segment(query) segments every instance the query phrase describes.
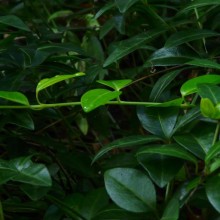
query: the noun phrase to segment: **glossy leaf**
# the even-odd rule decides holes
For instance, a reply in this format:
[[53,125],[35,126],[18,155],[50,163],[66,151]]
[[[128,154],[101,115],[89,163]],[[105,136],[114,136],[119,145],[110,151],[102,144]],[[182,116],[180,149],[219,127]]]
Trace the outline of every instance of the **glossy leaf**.
[[183,161],[176,158],[155,154],[141,154],[136,156],[139,163],[143,166],[144,170],[145,168],[149,174],[151,178],[158,186],[162,188],[168,184],[175,176],[181,168],[183,164]]
[[105,172],[104,176],[106,189],[111,199],[120,207],[129,211],[138,213],[143,212],[150,212],[155,211],[156,196],[155,189],[150,179],[144,174],[140,171],[130,168],[115,168]]
[[207,182],[205,186],[207,196],[209,201],[215,209],[219,212],[220,212],[220,193],[219,195],[220,187],[220,175],[215,175],[217,176],[210,177]]
[[156,108],[154,107],[150,108],[142,107],[138,107],[137,114],[139,119],[141,123],[144,128],[145,129],[153,134],[163,138],[167,138],[168,139],[172,136],[174,127],[175,126],[179,110],[176,108],[166,107],[168,108]]
[[137,156],[139,156],[143,154],[157,154],[170,156],[190,161],[196,164],[197,163],[197,159],[190,153],[183,149],[183,148],[176,144],[169,144],[171,145],[154,146],[150,146],[143,148],[137,152]]
[[38,100],[38,93],[43,90],[59,82],[69,79],[81,76],[83,76],[86,74],[84,73],[80,72],[75,74],[69,75],[58,75],[51,78],[46,78],[41,80],[37,85],[36,92],[36,96]]
[[220,75],[217,75],[211,74],[209,75],[204,75],[193,78],[187,81],[181,86],[180,91],[182,95],[182,96],[186,96],[196,92],[198,91],[198,85],[201,84],[208,83],[215,84],[219,84],[220,82]]
[[168,48],[164,47],[162,48],[157,50],[152,54],[144,65],[144,67],[161,66],[170,66],[183,64],[193,59],[198,58],[198,55],[194,52],[188,48],[184,47],[170,47]]
[[198,140],[194,135],[190,134],[182,134],[184,135],[180,135],[174,136],[174,138],[176,142],[187,150],[191,152],[196,156],[202,159],[206,158],[205,157],[206,152],[202,145],[201,146]]
[[219,70],[220,68],[220,64],[217,63],[211,60],[205,59],[195,59],[193,60],[186,63],[186,64],[190,65],[195,66],[206,68],[217,69]]
[[0,98],[8,100],[14,102],[24,105],[27,105],[28,107],[29,103],[29,102],[26,96],[23,94],[19,92],[4,91],[0,91]]
[[140,0],[126,0],[128,1],[120,0],[115,0],[116,5],[121,13],[123,13],[127,11],[132,5],[139,1]]
[[111,100],[119,97],[121,93],[120,91],[112,91],[105,89],[94,89],[85,93],[81,98],[81,104],[84,111],[87,112],[91,111],[98,107],[102,105],[104,105],[109,101]]
[[148,135],[148,136],[135,135],[133,136],[127,137],[113,141],[113,142],[105,146],[97,153],[93,159],[92,163],[93,163],[99,159],[104,155],[110,151],[114,149],[121,148],[128,148],[135,147],[141,145],[146,144],[151,142],[160,141],[161,139],[155,136]]
[[207,98],[212,101],[213,104],[215,105],[219,103],[220,103],[220,87],[216,85],[210,84],[202,84],[197,86],[198,92],[199,95],[203,98]]
[[155,101],[157,101],[160,97],[161,95],[164,91],[170,84],[181,71],[182,70],[175,70],[177,71],[173,71],[166,74],[159,78],[159,80],[155,83],[150,95],[150,100]]
[[173,47],[178,46],[184,43],[185,43],[199,39],[215,36],[219,35],[218,33],[213,31],[201,29],[195,30],[197,29],[192,29],[194,30],[190,30],[177,32],[170,36],[167,40],[164,46],[167,47]]
[[27,31],[29,32],[30,30],[28,26],[18,17],[14,15],[7,15],[5,16],[0,16],[0,24],[8,25],[9,26],[14,27],[21,30]]
[[50,175],[45,165],[41,164],[33,163],[30,159],[30,157],[24,157],[20,158],[17,158],[9,161],[1,160],[0,161],[0,183],[2,184],[7,182],[10,180],[19,182],[26,183],[37,186],[51,186],[52,183]]
[[146,43],[152,40],[165,31],[166,30],[153,30],[145,33],[145,32],[130,38],[131,39],[124,40],[118,43],[117,47],[108,57],[105,61],[103,65],[103,67],[107,67],[108,66],[129,54],[138,49]]
[[207,153],[205,159],[205,161],[207,164],[213,159],[220,153],[220,142],[218,142],[214,144]]
[[162,217],[161,220],[178,220],[179,218],[179,213],[180,207],[178,199],[174,197],[174,198],[171,199],[168,203],[166,207]]
[[124,79],[126,80],[113,80],[109,81],[103,80],[98,80],[97,82],[101,84],[105,85],[117,91],[118,91],[127,86],[133,81],[129,79]]

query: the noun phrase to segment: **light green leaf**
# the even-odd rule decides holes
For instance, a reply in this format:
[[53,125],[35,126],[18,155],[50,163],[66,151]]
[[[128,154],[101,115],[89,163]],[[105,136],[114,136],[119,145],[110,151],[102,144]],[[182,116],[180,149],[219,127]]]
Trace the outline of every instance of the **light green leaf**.
[[208,74],[210,75],[204,75],[194,78],[191,79],[187,81],[181,86],[180,91],[182,95],[182,96],[186,96],[197,92],[198,90],[198,85],[201,84],[209,83],[212,84],[219,84],[220,82],[220,75]]
[[179,218],[179,214],[180,206],[179,202],[177,198],[173,197],[168,203],[166,207],[162,217],[161,220],[178,220]]
[[6,183],[10,180],[29,184],[37,186],[51,186],[52,182],[50,175],[45,165],[41,164],[33,163],[30,159],[30,157],[24,157],[20,158],[17,158],[9,161],[1,160],[0,161],[0,184]]
[[193,0],[195,1],[191,1],[191,3],[187,5],[184,9],[179,12],[178,14],[181,14],[186,12],[190,10],[192,10],[196,8],[207,6],[218,5],[220,5],[220,1],[218,0],[211,0],[213,1],[205,0]]
[[195,66],[206,68],[219,69],[220,69],[220,64],[217,63],[213,61],[206,59],[195,59],[193,60],[186,63],[186,64],[190,65]]
[[218,33],[213,31],[201,29],[195,30],[197,29],[195,29],[191,30],[183,31],[175,33],[168,38],[164,46],[167,47],[173,47],[181,45],[181,44],[189,42],[195,40],[219,35]]
[[86,75],[84,74],[86,73],[79,72],[71,75],[58,75],[51,78],[42,79],[37,85],[36,92],[36,97],[39,103],[40,103],[38,97],[39,92],[48,87],[53,85],[57,83],[68,79],[77,77],[82,76]]
[[154,39],[165,31],[165,29],[157,29],[145,33],[145,32],[135,36],[129,39],[125,40],[122,41],[118,43],[117,47],[109,56],[105,61],[103,65],[103,67],[106,67],[124,57],[129,54],[138,49],[146,43]]
[[200,109],[203,116],[206,117],[213,119],[220,119],[220,112],[214,105],[210,99],[206,98],[202,98],[200,102]]
[[73,14],[74,13],[70,10],[60,10],[62,11],[57,11],[49,16],[48,21],[49,23],[51,20],[55,20],[54,19],[62,17],[66,17]]
[[84,111],[87,112],[91,111],[96,108],[102,105],[104,105],[109,101],[111,100],[119,97],[121,93],[120,91],[112,91],[105,89],[94,89],[85,93],[81,98],[81,104]]
[[27,31],[29,32],[30,30],[28,26],[18,17],[14,15],[8,15],[6,16],[0,16],[0,24],[8,25],[9,26],[14,27],[21,30]]
[[150,212],[155,211],[156,201],[156,196],[155,189],[150,179],[146,175],[139,171],[135,169],[129,168],[115,168],[105,172],[104,177],[106,190],[113,201],[120,207],[126,210],[139,213],[142,212]]
[[1,98],[14,102],[24,105],[27,105],[28,107],[29,103],[29,102],[26,96],[19,92],[4,91],[0,91],[0,98]]
[[197,164],[197,160],[192,154],[188,152],[178,145],[176,144],[172,144],[168,145],[156,146],[157,145],[147,146],[147,147],[142,149],[137,152],[137,156],[141,155],[142,154],[158,154],[170,156],[190,161],[196,164]]
[[219,194],[220,190],[220,176],[219,174],[217,175],[212,177],[208,179],[205,185],[206,193],[209,201],[215,209],[219,212],[220,212],[220,192]]
[[121,0],[115,0],[116,5],[121,13],[123,13],[127,11],[132,5],[139,1],[140,0],[125,0],[127,1]]
[[118,91],[127,86],[133,81],[129,79],[124,79],[126,80],[113,80],[109,81],[103,80],[98,80],[97,82],[99,83],[107,86],[110,87],[115,90]]
[[139,145],[146,144],[152,142],[161,140],[161,138],[154,136],[149,135],[147,136],[135,135],[133,136],[127,137],[116,140],[109,144],[108,144],[101,149],[95,156],[93,159],[92,163],[93,163],[103,156],[105,154],[114,149],[121,148],[130,148],[135,146],[135,147]]

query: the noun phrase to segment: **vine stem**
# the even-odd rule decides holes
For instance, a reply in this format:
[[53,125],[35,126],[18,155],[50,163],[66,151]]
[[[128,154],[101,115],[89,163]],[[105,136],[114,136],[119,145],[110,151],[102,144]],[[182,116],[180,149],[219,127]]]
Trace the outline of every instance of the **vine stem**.
[[220,120],[218,120],[217,123],[214,136],[212,144],[213,145],[216,143],[219,138],[220,124]]
[[[69,106],[77,106],[81,105],[81,102],[68,102],[66,103],[61,103],[43,104],[44,103],[33,105],[4,105],[0,106],[0,109],[27,109],[36,110],[40,110],[48,108],[66,107]],[[111,101],[104,103],[107,105],[132,105],[136,106],[137,105],[141,106],[156,107],[162,103],[149,102],[145,102],[127,101],[123,101],[119,100],[121,101]],[[183,103],[178,107],[183,108],[190,108],[194,106],[195,105]]]

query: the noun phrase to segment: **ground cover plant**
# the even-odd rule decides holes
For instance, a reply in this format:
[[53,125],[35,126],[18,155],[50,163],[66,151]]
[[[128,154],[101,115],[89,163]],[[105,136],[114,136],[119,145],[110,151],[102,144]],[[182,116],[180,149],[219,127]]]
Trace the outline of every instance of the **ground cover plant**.
[[219,59],[220,37],[219,33],[220,1],[198,0],[114,0],[110,1],[68,0],[38,0],[0,0],[0,10],[0,148],[0,220],[14,219],[19,220],[39,219],[48,220],[156,220],[219,219],[220,205],[220,143],[219,139],[220,117],[220,68]]

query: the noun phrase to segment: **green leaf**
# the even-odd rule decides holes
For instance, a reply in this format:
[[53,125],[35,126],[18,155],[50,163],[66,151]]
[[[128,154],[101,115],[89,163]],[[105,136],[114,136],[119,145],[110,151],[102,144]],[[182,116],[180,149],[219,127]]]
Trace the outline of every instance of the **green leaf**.
[[193,60],[186,63],[186,64],[190,65],[195,66],[206,68],[216,69],[220,69],[220,64],[217,63],[211,60],[205,59],[195,59]]
[[156,200],[156,196],[155,189],[150,179],[146,175],[139,171],[131,168],[115,168],[105,172],[104,177],[106,190],[113,201],[120,207],[126,210],[139,213],[142,212],[150,212],[155,211]]
[[28,32],[31,31],[27,25],[18,17],[14,15],[8,15],[6,16],[0,16],[0,24],[8,25],[9,26],[14,27],[21,30],[28,31]]
[[97,12],[94,18],[95,19],[97,19],[106,12],[111,9],[115,6],[115,3],[113,2],[109,2]]
[[10,180],[29,184],[37,186],[51,186],[52,182],[50,175],[45,165],[41,164],[33,163],[30,159],[30,157],[24,157],[20,158],[17,158],[9,161],[1,160],[0,161],[0,184],[6,183]]
[[206,193],[209,201],[215,209],[219,212],[220,212],[220,193],[219,195],[220,189],[220,175],[215,175],[217,176],[214,176],[208,179],[205,185]]
[[120,0],[115,0],[115,3],[121,13],[123,13],[127,11],[132,5],[139,1],[140,0],[126,0],[128,1]]
[[174,197],[174,198],[171,199],[168,203],[166,207],[162,217],[161,220],[178,220],[179,218],[179,213],[180,207],[178,199]]
[[103,80],[98,80],[97,82],[101,84],[105,85],[117,91],[118,91],[127,86],[133,81],[129,79],[124,79],[126,80],[113,80],[109,81]]
[[214,105],[210,99],[206,98],[202,98],[200,102],[200,109],[203,116],[206,117],[213,119],[220,119],[220,112]]
[[169,145],[164,145],[160,146],[154,145],[143,148],[137,152],[137,156],[139,156],[142,154],[157,154],[170,156],[190,161],[196,164],[197,164],[197,160],[192,154],[188,152],[178,145],[176,144],[171,144]]
[[159,29],[161,30],[154,30],[144,33],[146,32],[137,35],[129,39],[119,42],[116,48],[109,56],[105,61],[103,65],[103,67],[106,67],[124,57],[129,54],[138,49],[146,43],[154,39],[165,31],[164,29]]
[[24,105],[27,105],[28,107],[29,103],[29,102],[26,96],[23,94],[19,92],[4,91],[0,91],[0,98],[1,98],[14,102]]
[[159,78],[159,80],[155,83],[150,95],[149,99],[155,102],[156,101],[160,98],[161,95],[164,91],[169,85],[173,80],[182,70],[182,69],[174,71],[173,71],[166,74]]
[[20,187],[20,188],[31,200],[36,201],[40,199],[45,196],[50,189],[50,187],[35,186],[27,184],[22,184]]
[[190,134],[184,134],[180,135],[174,136],[174,138],[176,142],[187,150],[191,152],[196,156],[201,159],[204,159],[205,157],[206,152],[204,148],[200,145],[199,141],[194,135]]
[[74,78],[80,76],[84,76],[85,74],[86,73],[79,72],[71,75],[57,75],[51,78],[47,78],[43,79],[37,84],[36,91],[36,97],[39,103],[40,103],[38,97],[38,93],[43,90],[59,82],[69,79]]
[[139,145],[146,144],[151,142],[160,141],[161,139],[155,136],[148,135],[148,136],[135,135],[133,136],[127,137],[113,141],[112,143],[108,144],[101,149],[95,156],[93,159],[92,163],[93,163],[103,156],[105,154],[114,149],[121,148],[126,148],[135,147]]
[[201,84],[209,83],[214,84],[219,84],[220,82],[220,75],[208,74],[210,75],[205,75],[199,76],[195,78],[193,78],[187,81],[181,86],[180,91],[182,95],[182,96],[186,96],[197,92],[198,90],[198,85]]
[[218,105],[216,104],[220,103],[220,87],[216,85],[210,84],[201,84],[197,86],[198,93],[203,99],[206,98],[207,98],[212,101],[214,105]]
[[94,89],[85,93],[81,98],[81,104],[84,111],[87,112],[91,111],[96,108],[102,105],[104,105],[109,101],[111,100],[119,97],[121,93],[120,91],[112,91],[105,89]]
[[60,10],[62,11],[57,11],[49,16],[48,21],[49,23],[52,19],[53,20],[57,18],[61,18],[59,17],[63,18],[61,17],[66,17],[73,14],[73,11],[69,10]]
[[139,119],[141,123],[144,128],[145,129],[153,134],[163,138],[169,139],[172,136],[174,127],[175,126],[179,110],[176,108],[169,107],[165,108],[159,108],[153,107],[149,108],[141,106],[139,108],[138,106],[137,114]]
[[168,38],[164,46],[167,47],[173,47],[178,46],[184,43],[185,43],[199,39],[215,36],[216,36],[220,35],[216,32],[210,30],[198,29],[191,29],[193,30],[182,31],[175,33]]
[[198,55],[187,47],[180,46],[178,47],[170,47],[168,48],[164,47],[155,51],[149,58],[145,64],[144,63],[144,67],[161,66],[170,66],[183,64],[193,59],[198,58]]
[[207,164],[213,159],[220,153],[220,142],[218,142],[214,144],[209,150],[206,155],[205,160],[206,164]]
[[138,161],[149,174],[151,178],[158,186],[162,188],[168,184],[175,176],[179,171],[183,165],[183,161],[176,158],[171,157],[162,155],[154,154],[141,154],[136,156]]
[[190,10],[196,9],[200,7],[208,6],[217,5],[215,6],[220,5],[220,2],[217,0],[210,1],[208,0],[194,0],[178,13],[179,15],[186,12]]

